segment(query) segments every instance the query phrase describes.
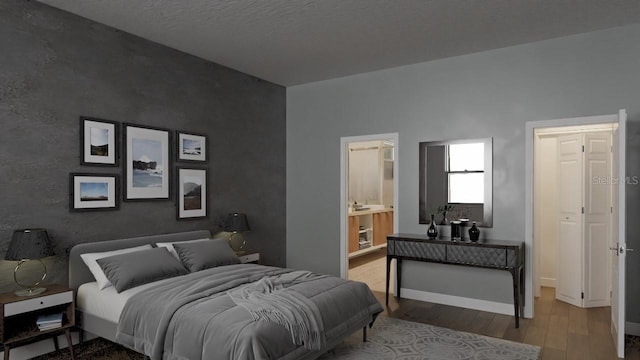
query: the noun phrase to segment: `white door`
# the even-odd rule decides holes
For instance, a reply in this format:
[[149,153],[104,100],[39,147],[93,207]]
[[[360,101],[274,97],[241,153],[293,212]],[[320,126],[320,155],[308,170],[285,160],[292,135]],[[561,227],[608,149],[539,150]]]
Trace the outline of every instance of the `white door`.
[[612,180],[612,190],[613,210],[612,215],[613,233],[611,247],[613,255],[612,268],[613,277],[612,282],[611,317],[611,330],[619,359],[624,357],[625,315],[625,292],[626,250],[626,211],[625,188],[626,170],[625,166],[626,156],[626,110],[619,110],[618,125],[613,132],[613,162],[612,160],[614,178]]
[[578,306],[582,306],[583,260],[583,252],[582,239],[583,235],[582,198],[583,191],[582,186],[583,180],[582,152],[583,134],[574,135],[563,135],[557,138],[558,160],[558,264],[556,299]]
[[612,178],[611,161],[612,150],[611,145],[611,132],[607,133],[586,133],[584,144],[584,165],[585,169],[584,188],[584,249],[585,253],[584,262],[584,307],[610,306],[611,270],[611,258],[609,248],[611,240],[611,216],[612,212],[610,179]]

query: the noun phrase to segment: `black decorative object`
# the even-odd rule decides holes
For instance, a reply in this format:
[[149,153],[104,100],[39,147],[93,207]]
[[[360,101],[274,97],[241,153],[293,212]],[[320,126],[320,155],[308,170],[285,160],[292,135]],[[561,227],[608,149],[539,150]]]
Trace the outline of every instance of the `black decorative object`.
[[451,240],[456,241],[462,240],[461,239],[461,230],[460,221],[455,220],[450,222],[451,230]]
[[476,242],[479,240],[479,236],[480,232],[476,225],[476,222],[474,222],[473,221],[472,226],[468,231],[471,243],[472,242]]
[[437,237],[438,233],[434,218],[436,216],[433,214],[431,214],[431,222],[429,227],[427,231],[427,235],[430,239],[434,239]]

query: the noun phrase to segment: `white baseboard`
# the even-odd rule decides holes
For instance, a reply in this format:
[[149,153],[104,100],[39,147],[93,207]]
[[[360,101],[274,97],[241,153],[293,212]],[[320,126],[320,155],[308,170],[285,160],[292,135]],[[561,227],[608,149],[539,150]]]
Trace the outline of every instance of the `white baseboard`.
[[402,288],[401,291],[402,297],[410,299],[423,301],[460,307],[483,311],[514,316],[514,304],[502,303],[484,300],[462,297],[437,293],[428,292],[411,289]]
[[627,321],[625,324],[625,333],[630,335],[639,336],[640,336],[640,323],[630,322]]
[[540,285],[544,287],[547,287],[556,288],[556,279],[554,278],[549,278],[541,277],[540,280]]

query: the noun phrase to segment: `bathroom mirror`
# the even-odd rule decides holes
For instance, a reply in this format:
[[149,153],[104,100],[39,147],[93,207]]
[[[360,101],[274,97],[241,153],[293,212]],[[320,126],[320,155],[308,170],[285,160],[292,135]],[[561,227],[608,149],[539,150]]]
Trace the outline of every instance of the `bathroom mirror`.
[[469,219],[469,224],[475,221],[480,227],[492,227],[492,137],[482,139],[474,139],[428,142],[419,142],[419,224],[430,224],[431,213],[436,213],[435,218],[436,225],[443,221],[443,214],[436,211],[446,205],[450,205],[454,208],[446,213],[447,220]]

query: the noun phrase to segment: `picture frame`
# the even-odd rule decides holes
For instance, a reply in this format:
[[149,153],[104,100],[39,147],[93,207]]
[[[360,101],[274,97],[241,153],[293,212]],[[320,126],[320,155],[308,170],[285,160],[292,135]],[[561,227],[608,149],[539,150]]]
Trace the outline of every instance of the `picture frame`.
[[194,162],[207,163],[207,154],[208,136],[204,134],[180,131],[176,131],[176,147],[177,161],[182,162]]
[[123,174],[124,182],[123,201],[169,200],[171,195],[170,185],[171,181],[171,130],[135,124],[124,123],[124,159]]
[[120,123],[110,120],[81,116],[79,117],[80,124],[80,165],[116,167],[119,165],[119,133]]
[[70,191],[70,199],[69,210],[73,212],[119,210],[119,174],[79,173],[70,173],[69,177]]
[[176,194],[176,209],[177,207],[176,218],[179,220],[205,218],[208,212],[207,191],[207,169],[202,169],[178,167],[176,171],[177,187]]

